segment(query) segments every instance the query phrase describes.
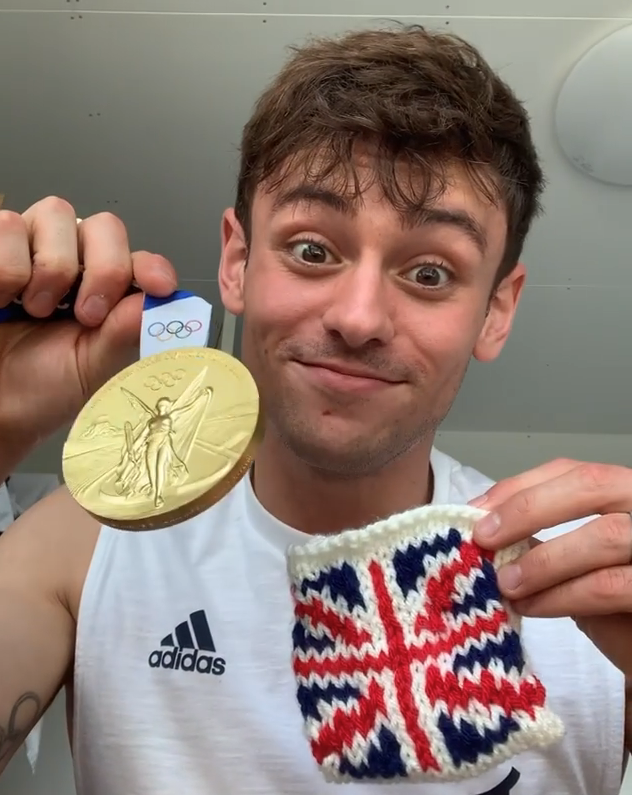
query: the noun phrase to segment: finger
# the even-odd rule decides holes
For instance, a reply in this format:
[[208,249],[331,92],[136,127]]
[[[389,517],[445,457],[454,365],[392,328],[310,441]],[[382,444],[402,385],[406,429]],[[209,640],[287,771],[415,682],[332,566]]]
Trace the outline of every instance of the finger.
[[31,246],[32,271],[30,280],[22,296],[22,304],[30,315],[40,318],[50,315],[77,278],[79,267],[75,211],[69,203],[59,197],[48,197],[30,207],[23,215],[28,229]]
[[581,462],[561,458],[546,463],[516,476],[501,480],[479,497],[469,502],[470,505],[490,510],[505,501],[511,496],[525,489],[559,476],[575,468]]
[[84,220],[78,227],[79,245],[83,263],[83,276],[75,305],[75,315],[80,322],[89,326],[96,326],[102,323],[110,311],[123,297],[132,283],[133,274],[132,260],[126,228],[120,219],[109,213],[100,213]]
[[[138,358],[140,334],[143,305],[143,295],[135,294],[124,298],[115,305],[99,328],[94,329],[83,354],[89,358],[82,369],[92,381],[86,386],[89,395],[111,377]],[[177,285],[174,268],[163,257],[145,252],[137,252],[132,255],[134,274],[134,280],[145,293],[159,297],[167,297],[173,293]]]
[[587,523],[576,530],[536,545],[518,559],[498,570],[498,580],[501,591],[510,600],[528,597],[599,569],[628,564],[632,558],[632,522],[628,514],[617,513],[600,517]]
[[132,256],[133,275],[134,280],[143,291],[149,295],[157,297],[168,297],[177,289],[177,276],[175,270],[168,260],[161,256],[144,251],[137,251]]
[[624,512],[632,509],[632,469],[613,465],[580,463],[573,468],[559,476],[526,488],[509,497],[478,523],[474,530],[474,536],[477,542],[486,548],[497,549],[527,538],[542,529],[601,513]]
[[0,212],[0,306],[5,306],[21,293],[31,278],[31,257],[27,225],[22,216],[17,213],[5,210]]
[[110,312],[101,326],[91,329],[90,333],[82,338],[82,346],[78,354],[80,370],[86,375],[86,394],[92,394],[106,381],[125,367],[138,359],[141,322],[143,303],[143,296],[138,293],[124,298]]
[[526,599],[513,601],[512,606],[522,615],[532,617],[556,617],[569,616],[578,617],[632,612],[632,566],[618,566],[598,570],[556,586]]

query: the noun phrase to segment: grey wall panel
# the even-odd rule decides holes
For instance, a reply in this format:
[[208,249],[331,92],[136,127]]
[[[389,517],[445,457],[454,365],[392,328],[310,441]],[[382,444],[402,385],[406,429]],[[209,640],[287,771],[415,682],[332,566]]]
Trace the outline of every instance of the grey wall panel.
[[0,0],[0,11],[16,11],[22,13],[37,11],[53,12],[74,15],[88,12],[105,13],[125,12],[131,14],[141,13],[196,14],[248,14],[265,12],[269,0]]
[[526,289],[512,336],[499,360],[491,364],[474,364],[467,375],[464,387],[445,425],[446,430],[506,430],[569,433],[632,433],[632,415],[629,398],[632,394],[631,291],[606,286],[600,288],[558,287]]
[[518,18],[632,18],[632,5],[629,0],[526,0],[475,0],[395,0],[0,0],[0,10],[92,11],[109,12],[122,11],[130,13],[142,12],[195,13],[221,14],[234,13],[304,15],[329,15],[427,16],[507,17]]
[[480,17],[537,18],[603,18],[607,17],[632,18],[632,4],[627,0],[528,0],[521,2],[515,0],[439,0],[317,0],[268,0],[267,7],[271,13],[326,15],[373,15],[393,17],[399,16]]

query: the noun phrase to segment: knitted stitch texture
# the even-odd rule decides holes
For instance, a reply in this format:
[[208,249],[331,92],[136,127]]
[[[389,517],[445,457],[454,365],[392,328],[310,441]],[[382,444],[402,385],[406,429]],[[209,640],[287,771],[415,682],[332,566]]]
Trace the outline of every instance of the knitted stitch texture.
[[474,525],[486,512],[469,506],[428,506],[414,509],[366,527],[332,536],[318,536],[287,551],[288,572],[294,601],[293,662],[298,701],[313,756],[326,781],[378,780],[382,781],[449,782],[474,777],[527,749],[546,746],[562,738],[564,730],[561,720],[547,708],[545,688],[529,667],[520,639],[520,619],[501,598],[495,570],[524,552],[524,543],[495,554],[481,549],[471,538]]

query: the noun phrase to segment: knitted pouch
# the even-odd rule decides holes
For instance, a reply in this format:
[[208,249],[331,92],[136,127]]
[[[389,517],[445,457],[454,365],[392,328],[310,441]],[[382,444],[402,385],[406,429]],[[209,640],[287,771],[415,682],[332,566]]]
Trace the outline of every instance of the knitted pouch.
[[545,687],[531,671],[521,643],[519,618],[501,598],[495,570],[524,552],[523,543],[497,553],[483,550],[471,540],[474,525],[486,512],[469,506],[427,506],[414,509],[364,528],[330,536],[318,536],[288,550],[287,563],[294,603],[293,662],[298,701],[313,756],[327,781],[377,780],[384,781],[448,782],[477,776],[526,749],[545,746],[563,737],[562,721],[547,708]]

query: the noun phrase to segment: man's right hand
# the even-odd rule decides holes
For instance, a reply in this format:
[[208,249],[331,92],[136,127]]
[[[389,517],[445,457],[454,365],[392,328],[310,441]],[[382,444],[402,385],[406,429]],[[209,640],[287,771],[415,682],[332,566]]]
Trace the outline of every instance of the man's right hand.
[[[137,358],[143,299],[142,294],[126,295],[133,281],[142,291],[157,297],[167,297],[177,288],[175,269],[163,257],[143,251],[131,253],[125,225],[109,212],[92,216],[78,224],[74,208],[62,199],[51,197],[39,201],[21,215],[8,211],[0,211],[0,306],[5,306],[22,293],[22,304],[32,320],[0,323],[0,480],[8,475],[26,454],[57,429],[73,420],[88,398],[114,374]],[[44,322],[73,285],[80,272],[84,272],[73,319]]]

